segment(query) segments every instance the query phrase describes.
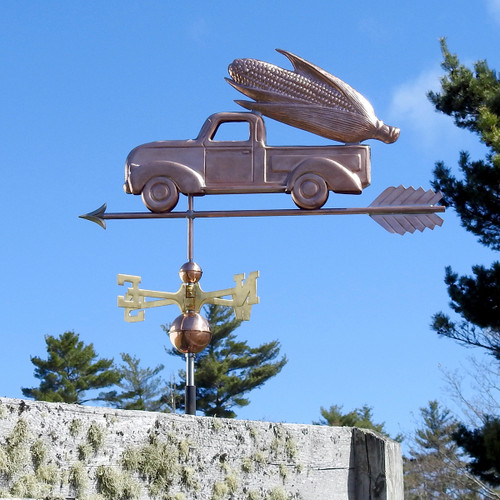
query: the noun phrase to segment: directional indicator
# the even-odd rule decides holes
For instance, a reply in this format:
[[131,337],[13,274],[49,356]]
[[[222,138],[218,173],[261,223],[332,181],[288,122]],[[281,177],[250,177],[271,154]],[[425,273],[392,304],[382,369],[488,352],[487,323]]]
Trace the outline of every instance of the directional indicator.
[[[192,312],[199,313],[201,308],[205,304],[212,304],[221,305],[233,308],[237,320],[250,320],[251,305],[259,303],[259,297],[257,296],[256,281],[259,275],[259,271],[252,271],[246,279],[243,273],[234,275],[234,280],[236,284],[233,288],[204,293],[198,282],[192,283],[183,283],[178,291],[174,293],[141,289],[139,285],[142,279],[138,276],[118,274],[118,285],[131,284],[124,296],[118,296],[118,307],[125,308],[125,321],[130,322],[144,321],[144,309],[174,304],[178,306],[183,313]],[[223,298],[228,296],[232,298]]]
[[181,218],[193,219],[198,218],[285,216],[336,215],[367,214],[388,231],[392,233],[403,234],[417,230],[422,231],[426,228],[433,229],[436,225],[441,226],[443,221],[436,213],[445,211],[445,206],[434,205],[442,198],[442,194],[430,190],[426,191],[421,187],[416,190],[412,187],[388,187],[382,194],[378,196],[370,206],[365,208],[328,208],[315,210],[293,209],[258,210],[204,211],[194,211],[158,213],[144,212],[118,213],[106,213],[106,204],[91,212],[79,217],[96,223],[106,229],[106,220],[127,219],[148,219]]

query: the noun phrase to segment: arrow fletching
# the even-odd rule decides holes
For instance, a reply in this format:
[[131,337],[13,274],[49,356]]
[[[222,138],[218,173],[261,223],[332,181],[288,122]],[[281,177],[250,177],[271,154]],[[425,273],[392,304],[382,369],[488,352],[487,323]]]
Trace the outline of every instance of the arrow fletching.
[[[372,203],[369,207],[380,207],[377,214],[369,214],[375,221],[391,233],[396,233],[402,235],[407,232],[414,233],[416,229],[422,232],[425,228],[433,229],[436,225],[441,226],[444,220],[433,212],[438,211],[444,211],[444,207],[435,204],[443,197],[442,193],[429,190],[426,191],[421,187],[416,190],[412,187],[406,188],[401,185],[397,187],[390,187],[383,191]],[[381,208],[384,213],[380,213]]]

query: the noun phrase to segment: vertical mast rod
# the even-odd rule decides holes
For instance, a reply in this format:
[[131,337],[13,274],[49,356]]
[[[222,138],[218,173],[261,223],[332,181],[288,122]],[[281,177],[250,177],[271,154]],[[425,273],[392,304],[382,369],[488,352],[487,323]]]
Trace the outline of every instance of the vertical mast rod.
[[[186,363],[186,374],[185,397],[185,414],[190,415],[196,415],[196,388],[194,380],[194,367],[195,353],[185,353]],[[193,196],[188,194],[187,230],[187,257],[189,262],[193,262],[193,221]]]
[[196,387],[194,381],[194,367],[195,353],[185,353],[186,363],[186,374],[185,397],[185,415],[196,415]]
[[193,225],[194,221],[192,216],[193,212],[193,195],[188,195],[188,210],[187,225],[187,229],[188,233],[187,234],[188,244],[187,253],[188,261],[191,262],[193,261]]

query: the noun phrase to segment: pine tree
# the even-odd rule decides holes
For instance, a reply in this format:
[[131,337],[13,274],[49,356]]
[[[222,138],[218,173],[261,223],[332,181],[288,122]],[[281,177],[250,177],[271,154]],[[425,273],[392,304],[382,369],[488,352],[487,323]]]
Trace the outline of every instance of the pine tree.
[[[364,405],[360,408],[356,408],[350,412],[344,413],[342,412],[343,407],[339,405],[333,405],[328,409],[321,407],[320,411],[322,418],[317,422],[312,422],[316,425],[342,426],[363,428],[375,431],[387,437],[390,437],[384,428],[385,423],[374,423],[373,418],[373,409],[367,405]],[[395,440],[401,441],[401,436],[396,436]]]
[[117,384],[121,391],[115,391],[108,393],[101,394],[102,399],[106,401],[113,407],[122,409],[131,410],[160,411],[175,411],[176,403],[176,399],[172,400],[170,396],[171,388],[162,378],[159,374],[165,367],[161,364],[153,368],[140,368],[140,359],[125,353],[121,354],[123,363],[118,369],[122,380]]
[[470,430],[462,424],[458,426],[457,430],[454,434],[454,438],[458,445],[462,447],[468,454],[474,458],[469,465],[472,472],[483,480],[494,486],[500,486],[500,419],[496,418],[486,417],[483,427],[478,429]]
[[[443,192],[445,203],[455,209],[466,229],[476,235],[481,243],[496,251],[500,250],[500,83],[495,71],[489,69],[485,61],[476,62],[473,71],[460,64],[457,57],[449,52],[443,39],[442,48],[444,58],[443,67],[448,73],[442,80],[442,91],[438,93],[428,93],[437,110],[453,117],[457,126],[478,134],[480,139],[490,150],[485,160],[471,161],[467,152],[461,152],[459,166],[463,179],[457,179],[443,163],[437,163],[434,173],[433,187]],[[474,276],[459,276],[448,266],[445,278],[451,300],[451,308],[463,318],[458,323],[442,312],[434,316],[432,326],[437,333],[465,344],[484,348],[500,360],[500,265],[496,261],[489,269],[479,265],[473,267]]]
[[[435,168],[433,187],[444,192],[445,203],[454,208],[459,216],[464,227],[478,237],[479,242],[495,251],[500,251],[500,81],[495,71],[491,70],[485,61],[476,62],[473,71],[461,64],[456,56],[451,54],[443,39],[442,48],[444,59],[442,66],[447,73],[441,80],[442,91],[428,94],[438,111],[453,117],[456,125],[477,134],[489,150],[484,160],[471,161],[468,153],[461,152],[459,166],[463,179],[457,179],[443,163],[438,163]],[[483,348],[493,355],[497,364],[500,360],[500,262],[494,262],[489,269],[479,264],[472,268],[474,276],[458,276],[449,266],[446,270],[445,280],[451,301],[450,306],[461,318],[458,322],[441,312],[433,317],[432,327],[438,334],[455,340],[465,345]],[[458,442],[462,444],[473,459],[470,469],[485,479],[490,476],[495,482],[500,473],[500,446],[482,447],[484,437],[493,431],[499,417],[498,412],[484,420],[484,427],[470,431],[462,426],[462,432],[457,434]]]
[[[207,305],[206,310],[206,316],[212,330],[212,338],[210,344],[195,358],[195,381],[197,388],[197,409],[208,416],[233,418],[237,415],[231,408],[247,406],[250,401],[245,395],[251,391],[262,386],[265,382],[279,373],[287,361],[286,356],[274,361],[279,356],[280,346],[278,340],[263,344],[255,348],[248,346],[247,341],[238,341],[233,331],[240,326],[241,321],[235,319],[231,308],[215,305]],[[185,372],[180,369],[179,374],[180,383],[176,386],[179,393],[184,393],[185,377]],[[184,356],[173,349],[168,351],[170,355]],[[180,408],[184,408],[184,403],[180,403]],[[164,331],[168,331],[167,327],[163,326]]]
[[467,472],[467,465],[452,437],[459,424],[452,418],[449,410],[440,407],[437,401],[430,401],[428,406],[420,409],[423,427],[416,430],[409,452],[409,456],[404,457],[404,471],[405,499],[410,500],[450,499],[471,500],[483,498],[484,488]]
[[99,389],[111,386],[119,382],[121,377],[118,371],[113,368],[113,359],[99,359],[92,344],[86,345],[79,339],[79,335],[71,331],[66,331],[58,337],[46,336],[48,358],[44,360],[36,356],[30,358],[35,367],[35,377],[41,380],[39,388],[22,388],[23,395],[36,400],[81,404],[90,401],[101,399],[101,397],[86,399],[85,395],[88,390]]

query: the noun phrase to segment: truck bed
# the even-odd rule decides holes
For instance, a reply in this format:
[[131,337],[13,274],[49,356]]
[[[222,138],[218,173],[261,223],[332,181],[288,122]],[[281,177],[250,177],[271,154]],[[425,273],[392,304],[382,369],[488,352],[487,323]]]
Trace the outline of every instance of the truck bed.
[[299,165],[302,160],[311,162],[316,158],[321,160],[326,159],[334,161],[338,163],[353,173],[358,175],[363,186],[369,185],[371,178],[370,147],[365,145],[346,145],[336,146],[296,146],[288,147],[284,146],[270,147],[265,147],[266,161],[268,166],[266,174],[266,182],[272,183],[277,182],[282,182],[283,175],[288,173]]

